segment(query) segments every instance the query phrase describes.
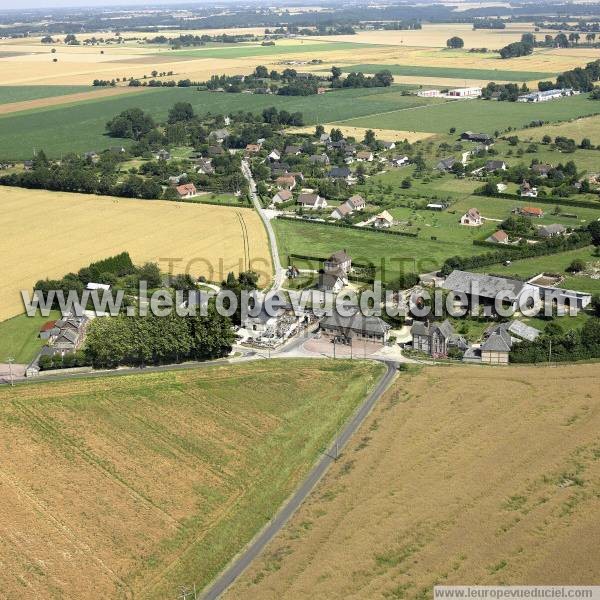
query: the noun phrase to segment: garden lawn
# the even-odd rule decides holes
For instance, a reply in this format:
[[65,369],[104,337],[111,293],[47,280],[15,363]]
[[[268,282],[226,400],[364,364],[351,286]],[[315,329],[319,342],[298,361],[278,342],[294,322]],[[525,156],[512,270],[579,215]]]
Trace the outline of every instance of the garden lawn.
[[456,255],[467,256],[483,253],[487,249],[474,246],[470,237],[461,239],[457,236],[449,236],[445,239],[431,240],[431,236],[438,232],[421,231],[418,238],[391,235],[367,229],[361,230],[299,221],[275,220],[273,224],[277,237],[280,256],[283,264],[287,266],[289,253],[321,257],[327,257],[337,250],[346,249],[351,256],[354,263],[373,264],[377,267],[377,276],[384,281],[390,281],[407,272],[427,272],[441,267],[446,258]]
[[4,321],[0,322],[0,363],[5,362],[7,358],[12,357],[17,364],[28,364],[35,356],[39,350],[46,342],[40,339],[38,335],[41,326],[46,322],[60,318],[59,311],[52,311],[50,316],[44,317],[37,315],[33,317],[29,317],[25,314],[19,315]]
[[560,287],[591,293],[600,293],[600,279],[594,279],[583,274],[579,275],[571,275],[565,272],[574,259],[580,259],[587,263],[600,262],[600,257],[595,252],[595,248],[591,246],[556,254],[512,261],[508,266],[494,265],[474,270],[481,272],[492,272],[509,276],[513,275],[522,278],[528,279],[543,272],[560,274],[566,276]]

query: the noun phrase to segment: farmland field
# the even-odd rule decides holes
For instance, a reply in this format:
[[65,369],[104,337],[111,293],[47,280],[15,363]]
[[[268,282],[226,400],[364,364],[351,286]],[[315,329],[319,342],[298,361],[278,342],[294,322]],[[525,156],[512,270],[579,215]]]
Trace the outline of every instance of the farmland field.
[[523,130],[517,133],[521,138],[539,141],[546,135],[550,135],[553,139],[558,136],[563,136],[574,139],[579,142],[582,138],[589,138],[592,144],[596,145],[600,144],[600,115],[583,118],[556,124],[546,125],[542,127]]
[[226,595],[225,600],[313,599],[431,598],[434,585],[507,585],[511,584],[594,585],[600,576],[597,548],[600,526],[597,516],[600,469],[598,438],[600,423],[600,371],[596,364],[552,367],[512,367],[508,370],[476,367],[430,368],[399,378],[302,508]]
[[81,86],[75,85],[55,86],[35,85],[27,86],[6,86],[2,85],[0,88],[0,104],[18,102],[71,94],[97,90],[102,88],[95,88],[91,86]]
[[279,55],[313,53],[320,52],[325,56],[330,52],[352,50],[361,51],[376,44],[358,44],[350,42],[329,42],[315,43],[299,41],[291,44],[268,46],[238,44],[227,47],[213,47],[204,49],[178,50],[169,53],[170,56],[224,59],[266,56],[270,57]]
[[43,148],[49,156],[56,157],[67,151],[83,152],[91,150],[97,151],[115,145],[115,139],[105,135],[105,123],[126,108],[138,107],[150,113],[157,119],[164,119],[172,105],[180,101],[189,101],[197,112],[227,113],[241,111],[259,111],[267,107],[273,106],[290,111],[302,111],[306,123],[331,122],[358,116],[426,105],[440,101],[403,96],[401,90],[392,88],[343,90],[314,97],[293,97],[199,92],[191,88],[148,89],[136,94],[130,94],[120,97],[89,101],[69,107],[55,107],[0,117],[0,157],[19,159],[31,158],[34,148]]
[[[176,598],[181,585],[204,587],[277,511],[384,369],[380,364],[355,362],[292,361],[287,360],[179,371],[44,383],[0,390],[3,464],[0,473],[2,489],[0,533],[0,587],[5,598],[18,598],[25,588],[31,596],[50,598]],[[288,376],[290,366],[294,372],[293,383]]]
[[425,78],[435,78],[478,79],[484,79],[490,81],[503,81],[520,82],[550,78],[556,75],[552,73],[529,71],[515,71],[496,69],[480,69],[453,67],[441,67],[409,65],[363,64],[342,67],[344,72],[353,72],[374,73],[383,69],[389,70],[393,75],[408,76],[421,76]]
[[344,125],[362,127],[375,127],[386,129],[410,130],[437,133],[447,132],[450,127],[456,127],[458,131],[466,130],[492,132],[505,129],[511,126],[519,129],[535,120],[556,122],[594,114],[600,111],[600,107],[585,95],[572,98],[568,98],[542,103],[518,103],[475,100],[449,102],[424,107],[419,110],[405,111],[399,109],[385,113],[344,120]]
[[[24,311],[18,290],[30,290],[38,279],[61,277],[71,271],[76,271],[94,261],[128,250],[136,264],[156,260],[164,272],[168,271],[169,259],[174,259],[174,271],[183,272],[188,268],[193,275],[205,275],[210,280],[222,281],[229,271],[240,272],[251,266],[261,274],[262,281],[266,282],[271,277],[271,262],[266,233],[258,215],[249,209],[164,201],[149,201],[0,187],[0,253],[3,257],[0,275],[3,284],[0,299],[0,321]],[[55,222],[61,225],[55,230]]]
[[423,273],[440,267],[446,258],[456,255],[467,256],[482,253],[487,251],[472,245],[472,238],[467,234],[462,238],[449,235],[448,239],[433,241],[431,237],[436,231],[424,231],[416,238],[401,236],[394,236],[367,230],[359,230],[283,220],[276,220],[274,224],[282,263],[287,266],[287,256],[291,253],[313,256],[325,257],[342,248],[346,249],[356,263],[375,263],[382,280],[388,281],[398,277],[400,273],[409,271]]

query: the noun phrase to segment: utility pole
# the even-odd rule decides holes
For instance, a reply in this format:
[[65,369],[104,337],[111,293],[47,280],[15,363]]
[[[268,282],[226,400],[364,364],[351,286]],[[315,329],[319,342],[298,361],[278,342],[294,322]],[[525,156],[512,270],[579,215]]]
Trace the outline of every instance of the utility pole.
[[12,366],[15,360],[14,357],[9,357],[6,359],[9,366],[9,370],[10,382],[11,387],[14,387],[13,373]]
[[549,343],[549,363],[551,362],[552,350],[552,341],[550,338]]

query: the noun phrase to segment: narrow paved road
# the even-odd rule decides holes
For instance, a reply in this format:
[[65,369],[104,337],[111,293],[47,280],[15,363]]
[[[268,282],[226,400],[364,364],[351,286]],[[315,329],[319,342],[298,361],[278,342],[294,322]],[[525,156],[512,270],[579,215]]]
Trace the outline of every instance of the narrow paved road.
[[397,372],[397,364],[392,362],[386,362],[386,372],[361,406],[332,443],[328,450],[311,470],[300,486],[283,507],[268,524],[233,561],[226,569],[210,586],[204,595],[202,600],[217,600],[226,590],[244,571],[261,552],[270,541],[279,533],[286,523],[295,513],[314,488],[352,436],[357,431],[376,403],[391,383]]
[[249,183],[251,198],[255,208],[262,220],[268,233],[274,270],[275,272],[274,279],[271,287],[274,291],[282,288],[285,277],[285,272],[280,261],[276,237],[269,218],[267,217],[256,192],[256,185],[253,179],[249,165],[247,161],[243,159],[241,168],[242,173]]

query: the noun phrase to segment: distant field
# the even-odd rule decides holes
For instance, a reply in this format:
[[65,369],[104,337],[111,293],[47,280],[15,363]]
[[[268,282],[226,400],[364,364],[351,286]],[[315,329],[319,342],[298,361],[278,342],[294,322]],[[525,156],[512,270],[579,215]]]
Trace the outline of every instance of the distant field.
[[[548,125],[538,128],[534,128],[523,130],[516,133],[523,139],[531,139],[539,141],[546,135],[550,135],[553,139],[558,136],[563,136],[574,139],[578,142],[584,138],[589,138],[594,145],[600,144],[600,115],[584,118],[558,124]],[[600,112],[600,101],[598,108]]]
[[159,599],[176,598],[182,586],[203,588],[277,511],[383,371],[382,365],[355,361],[295,361],[285,360],[201,369],[45,383],[0,389],[0,424],[2,431],[0,554],[0,586],[4,598],[20,598],[25,588],[32,597],[54,598]]
[[274,222],[282,263],[287,266],[287,255],[293,253],[314,256],[325,257],[340,249],[346,249],[357,263],[374,263],[378,269],[378,274],[385,282],[393,279],[403,272],[426,272],[440,267],[446,258],[456,255],[467,256],[482,253],[487,250],[472,245],[472,236],[467,233],[462,237],[452,235],[443,240],[431,241],[431,235],[436,236],[436,230],[425,230],[416,238],[383,234],[367,230],[361,231],[308,223],[279,220]]
[[[237,272],[251,267],[260,272],[264,283],[271,277],[271,262],[266,233],[258,215],[250,209],[164,201],[150,201],[0,187],[0,252],[2,256],[0,267],[0,321],[24,311],[19,290],[30,290],[38,279],[61,277],[69,272],[76,271],[94,261],[125,251],[129,251],[134,262],[157,261],[164,271],[168,270],[169,259],[174,259],[174,272],[183,272],[188,268],[193,275],[203,274],[211,280],[223,281],[229,271]],[[60,223],[60,234],[53,234],[53,223]]]
[[285,528],[233,586],[223,600],[310,600],[320,597],[328,600],[417,599],[432,598],[434,585],[595,585],[600,577],[597,549],[600,529],[597,513],[600,464],[598,447],[600,370],[596,364],[549,367],[430,367],[398,379],[330,471]]
[[344,124],[350,126],[419,131],[438,133],[446,132],[453,126],[459,131],[468,130],[488,132],[505,129],[510,126],[519,129],[535,120],[556,122],[589,115],[600,112],[600,108],[595,102],[588,99],[587,95],[537,104],[499,102],[477,100],[457,101],[427,106],[419,110],[407,111],[400,110],[345,120]]
[[554,77],[554,73],[527,71],[515,71],[496,69],[485,69],[441,67],[405,65],[372,64],[360,64],[342,67],[343,72],[355,72],[374,73],[383,69],[389,70],[393,75],[406,76],[419,76],[435,78],[478,79],[486,79],[490,81],[504,81],[519,82]]
[[0,117],[0,158],[30,159],[34,148],[43,148],[52,158],[69,151],[82,152],[93,150],[97,151],[115,145],[115,139],[105,136],[105,123],[114,116],[127,108],[140,107],[158,119],[164,119],[172,105],[179,101],[189,101],[197,112],[227,113],[241,111],[260,111],[266,107],[275,106],[281,109],[302,112],[306,123],[329,122],[382,112],[431,104],[431,100],[402,95],[402,89],[390,88],[343,90],[318,96],[294,97],[200,92],[190,88],[148,89],[139,93],[89,101],[72,106],[47,108]]
[[293,44],[280,45],[276,42],[275,46],[248,45],[236,45],[222,48],[212,47],[204,49],[178,50],[169,53],[169,56],[179,56],[199,58],[216,58],[229,59],[262,56],[266,56],[270,57],[278,55],[297,54],[321,52],[325,57],[328,52],[355,50],[359,51],[369,47],[377,47],[377,44],[360,44],[349,42],[342,42],[304,43],[300,41]]
[[25,86],[0,86],[0,104],[26,101],[84,92],[88,92],[96,90],[103,89],[98,87],[73,85],[59,86],[51,85],[47,86],[43,85],[29,85]]

